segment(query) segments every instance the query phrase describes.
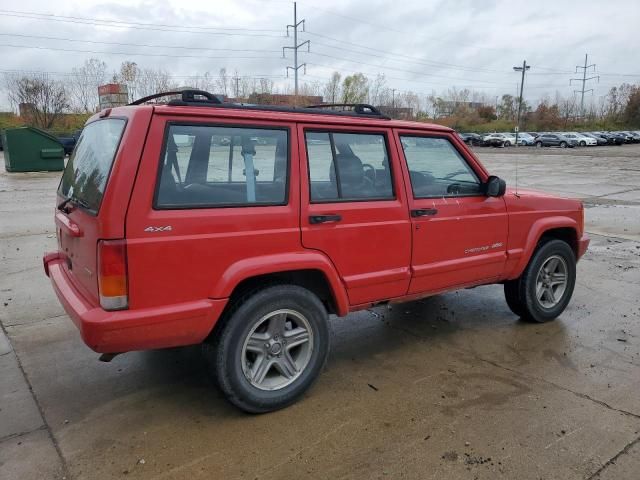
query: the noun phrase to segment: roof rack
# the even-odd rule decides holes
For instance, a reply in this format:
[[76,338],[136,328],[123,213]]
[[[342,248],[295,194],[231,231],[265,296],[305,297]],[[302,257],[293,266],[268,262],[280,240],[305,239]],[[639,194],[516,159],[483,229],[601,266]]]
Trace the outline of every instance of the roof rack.
[[348,112],[352,112],[356,113],[360,115],[367,115],[385,117],[385,116],[380,110],[373,106],[368,104],[360,103],[332,103],[330,104],[321,104],[309,105],[304,108],[317,109],[325,109],[336,110],[337,106],[342,108],[342,110],[338,110],[336,111]]
[[[352,104],[323,104],[300,107],[244,104],[238,103],[225,103],[222,96],[212,94],[202,90],[190,89],[177,90],[159,93],[141,98],[130,103],[129,106],[141,105],[154,99],[165,97],[180,97],[169,100],[167,104],[171,106],[191,106],[268,111],[309,114],[318,114],[359,117],[363,116],[389,120],[391,119],[382,113],[377,108],[367,104],[358,103]],[[336,110],[340,106],[343,110]]]
[[140,105],[152,100],[159,98],[180,95],[181,99],[173,99],[168,102],[169,105],[176,105],[183,106],[196,104],[200,105],[204,104],[209,105],[221,105],[223,102],[221,98],[206,91],[193,89],[184,89],[158,93],[138,99],[130,103],[129,105]]

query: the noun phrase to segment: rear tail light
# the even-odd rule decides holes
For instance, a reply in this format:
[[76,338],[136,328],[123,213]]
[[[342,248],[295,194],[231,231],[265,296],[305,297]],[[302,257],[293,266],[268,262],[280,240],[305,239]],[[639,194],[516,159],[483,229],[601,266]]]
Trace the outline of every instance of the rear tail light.
[[126,244],[125,240],[102,240],[98,242],[98,281],[100,304],[103,309],[108,310],[120,310],[128,308],[128,286],[127,269]]

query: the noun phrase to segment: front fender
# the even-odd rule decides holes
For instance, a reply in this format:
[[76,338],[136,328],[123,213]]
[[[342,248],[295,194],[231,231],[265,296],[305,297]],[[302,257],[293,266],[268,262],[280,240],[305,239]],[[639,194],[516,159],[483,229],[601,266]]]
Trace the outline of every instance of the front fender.
[[320,252],[310,251],[301,251],[294,253],[285,253],[252,257],[243,259],[229,266],[217,282],[210,294],[210,298],[228,298],[239,283],[246,279],[262,275],[280,272],[302,270],[317,270],[323,273],[329,284],[333,296],[338,316],[346,316],[349,310],[349,304],[347,294],[338,274],[330,260]]
[[524,247],[522,248],[514,248],[508,250],[508,255],[511,260],[512,269],[508,272],[507,279],[514,279],[520,276],[526,267],[539,241],[546,231],[558,228],[571,228],[575,233],[577,241],[580,238],[579,233],[579,226],[576,220],[568,216],[552,216],[538,219],[534,222],[529,230]]

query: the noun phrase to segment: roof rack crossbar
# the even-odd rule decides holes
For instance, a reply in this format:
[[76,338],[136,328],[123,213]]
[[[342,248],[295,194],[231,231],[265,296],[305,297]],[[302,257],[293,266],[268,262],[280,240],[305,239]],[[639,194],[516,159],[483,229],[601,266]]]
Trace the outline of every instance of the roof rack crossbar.
[[[179,105],[194,104],[192,103],[223,104],[222,100],[216,96],[206,91],[194,89],[184,89],[158,93],[138,99],[130,103],[129,105],[140,105],[152,100],[163,97],[180,95],[182,100],[171,100],[169,104]],[[196,97],[205,97],[205,99],[201,99]]]
[[362,115],[374,115],[383,117],[385,116],[380,110],[373,106],[368,104],[362,103],[333,103],[329,104],[321,104],[309,105],[304,108],[321,109],[334,109],[337,107],[350,108],[355,113]]

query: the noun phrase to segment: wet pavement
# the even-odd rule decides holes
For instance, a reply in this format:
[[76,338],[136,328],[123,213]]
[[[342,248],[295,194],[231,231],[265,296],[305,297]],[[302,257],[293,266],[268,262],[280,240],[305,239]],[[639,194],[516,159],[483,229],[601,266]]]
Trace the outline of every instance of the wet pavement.
[[0,477],[4,479],[198,479],[359,479],[382,478],[433,479],[637,479],[640,468],[640,145],[573,149],[476,149],[488,168],[514,185],[517,159],[519,184],[583,198],[593,245],[578,266],[578,281],[571,305],[557,321],[539,326],[520,322],[507,308],[500,286],[486,286],[332,319],[332,348],[326,369],[313,389],[298,403],[283,411],[257,416],[246,415],[229,405],[211,382],[197,347],[126,354],[104,364],[84,345],[56,299],[42,269],[41,252],[55,247],[52,215],[57,173],[0,174]]

